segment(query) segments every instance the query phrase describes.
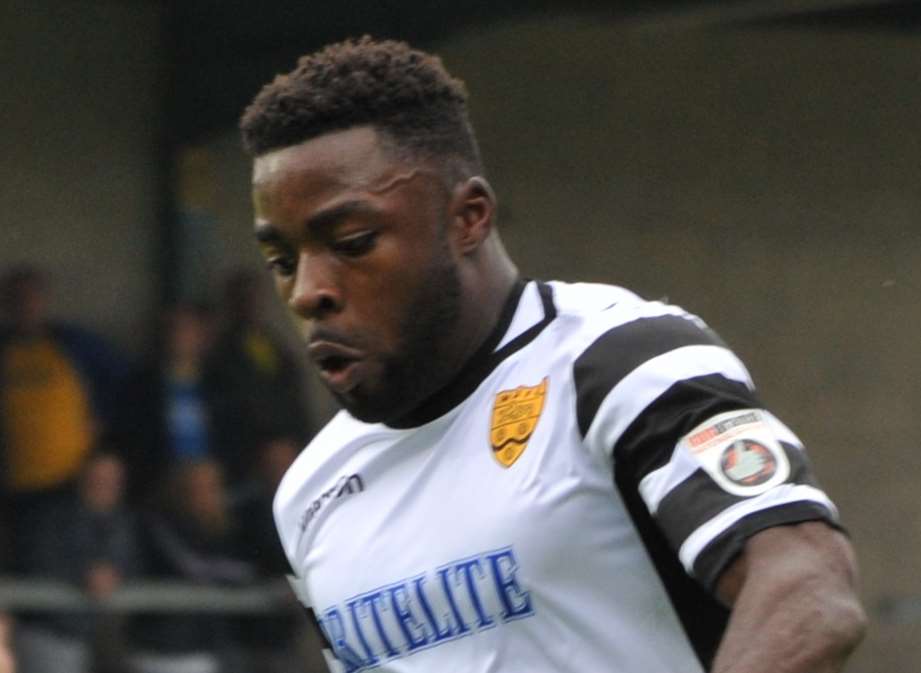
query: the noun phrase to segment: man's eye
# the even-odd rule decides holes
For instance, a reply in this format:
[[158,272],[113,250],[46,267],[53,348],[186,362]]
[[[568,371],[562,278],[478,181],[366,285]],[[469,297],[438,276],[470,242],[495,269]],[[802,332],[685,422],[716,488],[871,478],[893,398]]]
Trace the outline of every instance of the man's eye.
[[294,274],[295,268],[295,262],[292,258],[285,256],[274,256],[276,257],[271,257],[266,260],[266,267],[272,272],[280,276],[290,276]]
[[376,241],[378,233],[375,231],[368,231],[338,239],[332,242],[332,247],[336,253],[352,257],[358,257],[372,250]]

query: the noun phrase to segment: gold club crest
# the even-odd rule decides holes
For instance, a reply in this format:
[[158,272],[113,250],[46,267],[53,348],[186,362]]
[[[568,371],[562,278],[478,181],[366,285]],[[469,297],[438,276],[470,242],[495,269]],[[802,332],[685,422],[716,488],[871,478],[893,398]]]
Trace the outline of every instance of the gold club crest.
[[510,467],[524,451],[542,413],[549,378],[545,377],[538,385],[530,387],[520,386],[514,389],[500,391],[496,397],[491,418],[490,441],[496,459],[505,467]]

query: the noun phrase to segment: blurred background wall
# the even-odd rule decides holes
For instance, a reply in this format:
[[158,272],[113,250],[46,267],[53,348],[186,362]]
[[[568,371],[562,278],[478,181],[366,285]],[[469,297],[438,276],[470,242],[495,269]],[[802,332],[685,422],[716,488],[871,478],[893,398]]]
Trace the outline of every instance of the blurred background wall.
[[[844,29],[765,21],[718,27],[648,14],[616,21],[593,14],[547,14],[470,26],[424,44],[440,53],[451,70],[466,80],[491,181],[499,192],[502,235],[526,276],[620,283],[650,297],[667,297],[706,318],[748,363],[767,403],[806,441],[823,482],[843,512],[861,558],[866,602],[875,620],[869,637],[848,671],[914,671],[921,660],[921,609],[886,610],[888,599],[921,597],[916,558],[921,557],[919,436],[921,292],[921,141],[917,129],[921,100],[921,43],[918,32]],[[249,234],[248,165],[230,125],[197,140],[172,167],[163,168],[161,116],[165,68],[161,11],[157,3],[49,1],[5,4],[0,11],[4,78],[0,174],[0,266],[27,259],[46,265],[57,278],[60,313],[101,328],[130,348],[138,347],[136,327],[156,304],[164,247],[158,235],[164,173],[206,182],[207,196],[193,202],[206,213],[185,226],[196,252],[189,281],[200,293],[232,267],[260,264]],[[315,390],[319,414],[331,413],[331,404]]]
[[128,346],[138,335],[131,335],[148,315],[157,297],[158,155],[163,88],[163,37],[160,30],[161,8],[155,3],[4,0],[0,5],[0,146],[3,152],[0,162],[0,268],[14,263],[33,262],[49,270],[54,278],[57,315],[98,327]]

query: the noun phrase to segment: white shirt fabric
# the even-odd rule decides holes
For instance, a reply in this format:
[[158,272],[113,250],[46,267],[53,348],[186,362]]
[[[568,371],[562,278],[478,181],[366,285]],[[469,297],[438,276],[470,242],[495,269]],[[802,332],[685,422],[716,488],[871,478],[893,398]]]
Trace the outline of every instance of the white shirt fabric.
[[530,281],[516,288],[488,348],[467,368],[478,373],[445,393],[435,416],[410,428],[361,423],[342,411],[317,435],[286,475],[275,498],[276,521],[299,600],[314,612],[328,642],[330,671],[513,673],[697,673],[706,669],[725,624],[725,611],[709,597],[719,572],[738,552],[747,537],[763,528],[815,518],[836,523],[836,509],[814,482],[799,439],[761,406],[745,367],[699,319],[673,306],[645,300],[613,286]]

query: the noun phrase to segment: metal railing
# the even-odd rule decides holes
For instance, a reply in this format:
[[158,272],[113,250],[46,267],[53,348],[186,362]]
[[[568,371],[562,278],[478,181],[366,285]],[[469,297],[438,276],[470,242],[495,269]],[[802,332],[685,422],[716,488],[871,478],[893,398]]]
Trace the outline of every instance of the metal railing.
[[[270,615],[290,611],[295,600],[286,581],[279,580],[243,588],[198,585],[184,582],[143,580],[131,581],[103,600],[96,600],[74,585],[59,581],[28,579],[11,576],[0,576],[0,611],[38,611],[136,613],[212,613],[258,615]],[[921,624],[921,596],[902,595],[882,598],[870,606],[874,618],[883,624]]]
[[131,613],[138,612],[151,613],[180,612],[264,615],[275,614],[291,608],[293,600],[289,586],[284,580],[242,588],[198,585],[180,582],[144,580],[131,581],[103,599],[95,599],[74,585],[59,581],[28,579],[0,575],[0,610],[15,611],[68,611]]

